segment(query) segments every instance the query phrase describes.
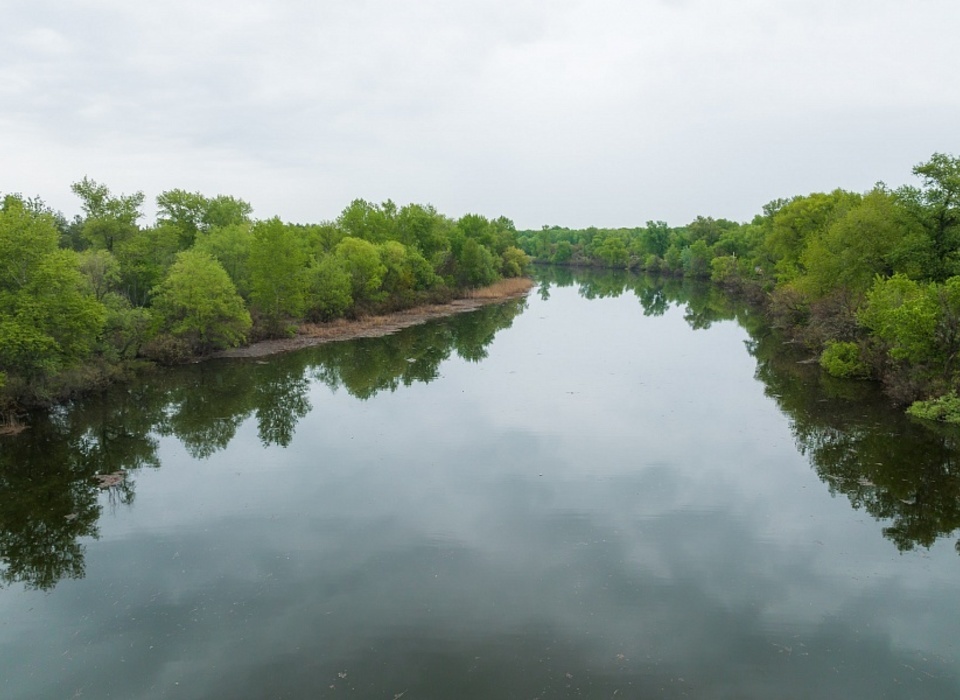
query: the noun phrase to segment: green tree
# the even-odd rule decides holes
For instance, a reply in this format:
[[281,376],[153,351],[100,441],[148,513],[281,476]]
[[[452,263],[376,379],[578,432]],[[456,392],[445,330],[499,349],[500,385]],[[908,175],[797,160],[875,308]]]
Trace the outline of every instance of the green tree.
[[866,302],[858,315],[859,322],[871,331],[874,336],[886,344],[890,356],[896,360],[904,360],[914,363],[926,363],[933,359],[936,353],[934,332],[937,326],[939,311],[935,295],[931,293],[931,288],[898,273],[889,279],[878,278],[867,294]]
[[414,293],[435,287],[440,281],[432,267],[415,247],[408,247],[397,241],[387,241],[377,247],[380,258],[386,269],[381,286],[382,291],[399,304],[407,304],[414,300]]
[[688,239],[692,242],[699,240],[703,240],[707,246],[711,246],[718,242],[724,231],[737,224],[724,219],[717,220],[712,217],[697,216],[695,220],[686,226]]
[[115,288],[120,280],[120,264],[112,254],[105,250],[88,250],[79,255],[79,269],[86,277],[97,301],[101,301],[107,293]]
[[734,255],[725,255],[714,257],[710,262],[710,276],[711,280],[719,284],[732,286],[737,284],[742,280],[737,257]]
[[131,236],[117,242],[114,253],[120,266],[121,288],[133,305],[142,306],[149,304],[150,291],[163,280],[174,261],[177,253],[180,249],[180,230],[168,223],[161,223],[156,226],[136,230]]
[[304,246],[297,236],[295,228],[286,225],[277,218],[258,222],[253,227],[248,263],[251,287],[250,298],[273,332],[278,331],[283,317],[299,318],[303,314],[305,302],[305,279],[307,256]]
[[166,223],[176,228],[179,233],[181,249],[187,249],[193,245],[198,235],[214,228],[249,224],[252,211],[251,205],[243,200],[229,196],[219,195],[211,199],[197,192],[188,192],[179,188],[162,192],[156,199],[158,211],[158,223]]
[[327,222],[319,224],[299,225],[301,237],[306,245],[306,249],[313,255],[319,255],[332,253],[338,243],[347,234],[335,224]]
[[504,251],[501,256],[501,266],[504,277],[519,277],[525,275],[530,263],[530,259],[524,251],[517,247],[511,246]]
[[473,238],[469,238],[462,244],[461,253],[457,261],[457,278],[461,287],[474,288],[490,284],[498,278],[496,262],[491,251]]
[[416,282],[407,247],[397,241],[387,241],[377,246],[377,251],[381,261],[386,268],[381,285],[382,291],[390,297],[401,299],[408,299],[414,290]]
[[489,246],[494,242],[495,234],[490,222],[486,217],[476,214],[466,214],[456,221],[456,226],[465,239],[473,239],[482,245]]
[[682,270],[682,251],[676,243],[671,243],[667,249],[663,258],[663,268],[671,272],[677,272]]
[[846,341],[832,341],[827,343],[820,357],[820,365],[826,372],[832,376],[843,378],[862,378],[869,375],[869,366],[862,360],[860,347],[857,343]]
[[708,277],[710,273],[711,256],[709,248],[704,238],[699,238],[682,250],[681,257],[682,266],[685,275],[693,277]]
[[352,280],[350,274],[343,266],[341,259],[332,254],[323,256],[309,266],[307,273],[307,285],[306,302],[308,319],[319,321],[327,321],[344,316],[353,304],[352,291]]
[[502,256],[505,251],[511,247],[516,247],[517,243],[517,232],[514,222],[506,216],[500,216],[490,222],[490,231],[492,240],[485,244],[495,256]]
[[920,243],[921,232],[906,217],[895,196],[881,188],[876,188],[864,196],[860,204],[849,209],[819,234],[812,236],[800,258],[804,271],[799,282],[802,289],[816,299],[838,289],[850,294],[861,295],[869,289],[877,275],[889,276],[900,268],[909,267],[910,276],[916,276],[920,271],[908,261],[909,251]]
[[762,228],[754,224],[744,224],[731,226],[723,230],[717,242],[713,244],[712,251],[715,256],[734,255],[741,259],[753,257],[763,238]]
[[824,230],[812,235],[800,256],[800,261],[804,271],[798,281],[800,288],[812,298],[819,298],[838,289],[854,294],[864,294],[877,275],[889,276],[893,271],[891,256],[902,233],[902,227],[898,220],[896,203],[890,195],[881,190],[874,190],[865,196],[860,204],[849,209]]
[[111,251],[118,242],[126,240],[137,232],[137,221],[142,215],[140,211],[144,201],[144,196],[142,192],[126,195],[113,196],[108,187],[84,176],[81,181],[72,184],[71,190],[81,199],[82,207],[86,216],[82,228],[82,235],[95,247]]
[[209,231],[199,233],[193,248],[207,253],[218,260],[230,276],[240,294],[245,298],[249,297],[251,285],[250,278],[249,259],[253,237],[251,224],[246,223],[236,223],[228,225],[212,227]]
[[227,273],[213,257],[198,251],[186,251],[178,255],[166,278],[154,291],[154,308],[161,330],[186,343],[193,352],[202,352],[235,346],[243,342],[251,326],[251,318]]
[[960,274],[960,158],[935,152],[927,162],[914,166],[913,173],[922,179],[922,188],[904,187],[897,190],[897,195],[904,205],[926,232],[928,245],[923,265],[928,276],[933,280],[942,281],[951,275]]
[[389,200],[380,205],[369,203],[362,199],[356,199],[342,212],[337,222],[339,227],[349,236],[362,239],[374,243],[378,243],[397,238],[397,206]]
[[825,232],[831,224],[860,202],[860,195],[837,189],[829,194],[816,193],[803,197],[797,197],[779,207],[770,219],[771,228],[764,241],[764,248],[774,263],[779,282],[791,282],[803,272],[802,255],[810,240],[815,236]]
[[351,276],[351,293],[355,303],[364,303],[378,300],[380,287],[387,271],[386,266],[382,263],[376,246],[369,242],[352,236],[348,236],[342,239],[335,249],[335,254],[342,268]]
[[561,240],[556,243],[552,254],[550,257],[550,261],[557,264],[562,264],[568,262],[573,255],[573,246],[568,240]]
[[208,199],[198,192],[190,192],[180,189],[172,189],[164,192],[157,196],[156,201],[158,213],[157,218],[158,223],[165,223],[173,227],[179,232],[180,248],[184,250],[192,246],[197,234],[202,229],[204,216],[208,205]]
[[100,353],[111,362],[135,358],[143,345],[153,337],[155,331],[152,310],[141,307],[134,307],[125,296],[110,291],[101,299],[106,311],[106,317],[100,343]]
[[58,249],[59,233],[50,215],[33,213],[17,196],[6,196],[0,209],[0,372],[29,379],[42,378],[79,362],[91,353],[104,322],[105,310],[95,299],[79,269],[76,252]]
[[397,229],[398,239],[406,245],[415,245],[427,260],[433,259],[437,254],[449,249],[450,245],[450,230],[453,225],[451,221],[438,213],[433,207],[414,204],[410,204],[400,209],[397,218]]
[[608,267],[626,267],[628,263],[628,253],[626,244],[622,237],[618,234],[607,234],[602,236],[602,240],[594,249],[594,255]]
[[202,221],[204,230],[210,230],[216,227],[222,227],[243,225],[251,223],[251,216],[254,208],[245,200],[226,195],[218,195],[208,200],[202,217]]
[[661,258],[664,257],[670,244],[670,235],[671,231],[669,225],[663,221],[648,221],[642,235],[644,247],[647,253],[655,255]]

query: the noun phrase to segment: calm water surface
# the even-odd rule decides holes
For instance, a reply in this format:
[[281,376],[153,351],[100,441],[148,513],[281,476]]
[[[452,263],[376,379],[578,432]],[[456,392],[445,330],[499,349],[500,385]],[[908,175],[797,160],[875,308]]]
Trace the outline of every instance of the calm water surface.
[[[405,331],[392,337],[339,343],[264,361],[213,362],[165,373],[55,414],[0,447],[0,698],[543,698],[960,698],[960,558],[954,544],[960,524],[960,480],[956,432],[931,429],[890,410],[870,386],[826,380],[749,312],[708,287],[614,275],[549,273],[528,299]],[[93,475],[123,469],[124,483],[100,490]]]

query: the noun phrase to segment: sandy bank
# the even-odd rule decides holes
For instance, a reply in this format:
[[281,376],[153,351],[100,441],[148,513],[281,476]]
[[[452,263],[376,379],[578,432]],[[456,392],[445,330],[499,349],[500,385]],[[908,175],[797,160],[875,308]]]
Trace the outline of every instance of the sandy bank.
[[296,335],[289,338],[268,340],[216,353],[213,358],[256,358],[291,351],[324,343],[357,338],[385,336],[406,328],[434,319],[474,310],[484,306],[525,296],[533,286],[533,281],[526,278],[512,278],[500,281],[488,287],[470,291],[465,297],[442,304],[420,306],[381,316],[372,316],[354,320],[342,319],[328,323],[316,324],[307,323],[300,326]]

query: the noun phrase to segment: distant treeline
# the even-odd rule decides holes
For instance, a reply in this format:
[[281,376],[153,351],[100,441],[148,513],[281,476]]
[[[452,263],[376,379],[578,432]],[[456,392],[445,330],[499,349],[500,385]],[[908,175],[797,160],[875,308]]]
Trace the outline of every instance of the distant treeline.
[[899,402],[922,400],[911,411],[923,417],[960,419],[960,401],[955,393],[960,379],[960,158],[936,154],[913,169],[921,184],[891,189],[880,183],[864,194],[840,190],[772,201],[749,224],[700,216],[681,228],[651,221],[641,228],[576,230],[554,227],[518,232],[520,247],[539,262],[644,270],[710,279],[763,300],[775,320],[818,354],[822,366],[834,376],[873,378],[883,381],[890,395]]
[[0,413],[22,405],[60,399],[74,391],[111,378],[142,359],[173,362],[254,340],[293,333],[298,323],[385,312],[425,302],[441,302],[504,277],[522,276],[530,259],[517,246],[515,226],[509,219],[467,215],[455,221],[424,205],[373,204],[355,199],[335,221],[307,225],[283,223],[280,219],[254,220],[250,203],[230,196],[209,197],[175,188],[156,197],[158,215],[154,225],[141,225],[144,194],[114,195],[107,186],[85,178],[72,186],[84,212],[70,221],[40,201],[9,193],[0,204]]

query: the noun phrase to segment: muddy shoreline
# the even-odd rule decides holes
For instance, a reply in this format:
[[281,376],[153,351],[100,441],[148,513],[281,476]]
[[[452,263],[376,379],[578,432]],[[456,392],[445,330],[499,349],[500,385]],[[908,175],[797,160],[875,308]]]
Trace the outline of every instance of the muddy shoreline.
[[301,325],[296,335],[288,338],[266,340],[216,353],[205,359],[238,358],[258,358],[297,350],[329,342],[389,335],[403,329],[437,319],[475,310],[481,307],[527,296],[534,284],[532,280],[514,278],[474,291],[468,296],[445,303],[419,306],[380,316],[372,316],[354,320],[342,319],[328,323],[315,324],[307,323]]

